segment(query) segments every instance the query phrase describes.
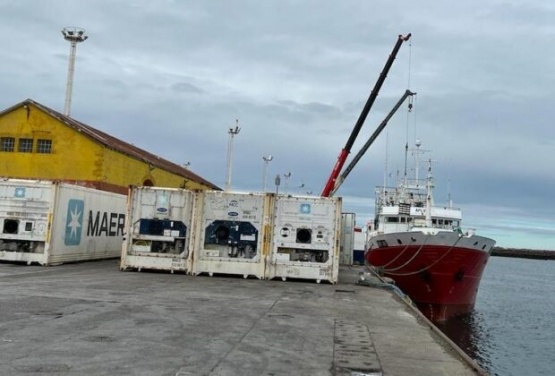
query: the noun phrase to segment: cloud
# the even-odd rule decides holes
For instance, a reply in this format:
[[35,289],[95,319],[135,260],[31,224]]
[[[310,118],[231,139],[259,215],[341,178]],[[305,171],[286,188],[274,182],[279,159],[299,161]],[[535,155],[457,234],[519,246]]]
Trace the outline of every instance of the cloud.
[[[411,40],[403,44],[348,159],[348,164],[407,88],[417,92],[412,113],[402,106],[341,187],[345,211],[356,211],[361,222],[373,218],[373,187],[384,183],[384,173],[394,185],[396,177],[416,172],[410,153],[405,160],[405,146],[413,147],[417,137],[428,152],[418,164],[424,168],[426,158],[431,158],[436,185],[435,200],[445,202],[450,197],[463,208],[468,224],[488,228],[507,245],[540,240],[541,247],[555,249],[555,238],[550,237],[551,225],[544,220],[555,215],[549,203],[555,185],[550,167],[555,131],[551,124],[554,113],[549,104],[555,89],[555,56],[549,53],[549,42],[555,35],[555,5],[535,0],[520,4],[499,1],[454,3],[435,2],[285,1],[224,1],[152,2],[137,0],[122,3],[103,0],[91,2],[0,0],[0,42],[3,47],[0,108],[8,107],[29,97],[57,110],[63,109],[69,46],[60,33],[61,28],[74,25],[84,27],[90,38],[77,47],[72,104],[72,117],[180,164],[190,161],[192,170],[218,185],[225,186],[228,131],[238,118],[241,131],[234,140],[233,188],[256,191],[262,187],[263,155],[275,155],[268,167],[269,183],[276,175],[291,172],[290,188],[319,195],[399,35],[412,32]],[[517,218],[527,218],[520,231],[509,225],[491,226],[507,220],[518,226]]]

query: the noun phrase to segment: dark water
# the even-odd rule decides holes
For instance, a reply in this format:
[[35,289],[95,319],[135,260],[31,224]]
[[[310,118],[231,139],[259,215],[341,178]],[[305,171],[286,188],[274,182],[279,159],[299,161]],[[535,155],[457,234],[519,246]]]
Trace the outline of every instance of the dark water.
[[481,282],[475,308],[472,313],[450,321],[441,327],[446,334],[492,375],[505,376],[520,375],[555,375],[555,260],[536,260],[499,257],[490,257]]

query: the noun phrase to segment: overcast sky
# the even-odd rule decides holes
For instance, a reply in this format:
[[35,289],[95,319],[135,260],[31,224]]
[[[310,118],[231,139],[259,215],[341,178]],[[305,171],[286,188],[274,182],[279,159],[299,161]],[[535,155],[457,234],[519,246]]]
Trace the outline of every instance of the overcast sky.
[[356,212],[358,226],[373,218],[375,186],[383,184],[387,164],[389,185],[404,172],[404,147],[407,141],[412,148],[417,137],[430,153],[422,157],[434,160],[435,203],[446,203],[450,195],[454,205],[463,209],[463,225],[496,240],[499,246],[555,249],[555,175],[553,166],[555,150],[555,3],[547,0],[509,1],[327,1],[188,1],[108,0],[62,1],[0,0],[0,110],[29,98],[58,111],[63,112],[68,66],[69,45],[60,32],[66,25],[84,28],[90,39],[77,46],[71,117],[179,164],[190,163],[191,170],[223,188],[227,171],[228,130],[239,119],[240,132],[233,141],[233,190],[262,191],[264,156],[275,157],[267,166],[267,190],[275,190],[274,177],[281,174],[280,191],[319,195],[399,35],[413,33],[410,41],[403,44],[347,161],[347,165],[407,88],[418,93],[411,114],[402,106],[338,191],[344,202],[344,211]]

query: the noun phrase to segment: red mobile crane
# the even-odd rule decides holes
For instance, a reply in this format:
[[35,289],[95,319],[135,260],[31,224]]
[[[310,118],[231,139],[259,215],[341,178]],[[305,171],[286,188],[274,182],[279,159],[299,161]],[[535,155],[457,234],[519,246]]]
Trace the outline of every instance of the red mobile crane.
[[[329,195],[329,197],[333,196],[338,189],[355,166],[365,153],[381,132],[385,127],[389,121],[399,108],[406,99],[416,94],[416,93],[406,90],[402,97],[398,101],[388,115],[387,115],[361,149],[353,159],[342,174],[337,178],[333,188]],[[409,112],[412,108],[412,102],[413,101],[409,100]]]
[[396,43],[374,87],[371,92],[367,101],[356,123],[346,144],[339,154],[337,161],[331,173],[321,194],[322,197],[330,197],[335,187],[337,179],[356,139],[376,98],[383,83],[403,42],[409,40],[411,36],[410,32],[407,36],[399,35]]

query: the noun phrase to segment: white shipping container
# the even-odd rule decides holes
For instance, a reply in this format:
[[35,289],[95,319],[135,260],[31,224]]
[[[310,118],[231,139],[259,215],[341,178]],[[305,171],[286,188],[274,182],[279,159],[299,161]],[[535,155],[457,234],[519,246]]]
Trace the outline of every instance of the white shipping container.
[[343,213],[342,216],[341,244],[340,259],[340,265],[353,265],[353,257],[355,237],[355,233],[356,213]]
[[366,248],[366,233],[362,232],[362,228],[357,228],[355,231],[353,258],[353,264],[358,265],[365,265],[364,259],[364,255]]
[[215,273],[240,275],[244,277],[253,276],[263,280],[265,274],[264,231],[270,229],[269,222],[271,218],[269,214],[271,195],[259,193],[245,193],[214,191],[202,191],[197,194],[197,200],[198,214],[195,220],[198,225],[195,248],[195,254],[193,266],[193,274],[207,273],[211,276]]
[[125,223],[125,214],[126,196],[65,183],[16,179],[7,179],[0,182],[0,261],[24,262],[28,264],[55,265],[69,262],[120,257]]
[[266,270],[266,278],[271,279],[278,277],[284,280],[290,278],[311,279],[319,283],[321,280],[337,283],[339,268],[339,260],[342,200],[338,197],[326,198],[282,195],[275,198],[275,207],[272,246]]
[[129,190],[127,209],[126,236],[121,251],[121,262],[120,269],[144,269],[188,272],[191,268],[192,261],[190,244],[192,231],[192,220],[195,198],[195,193],[186,189],[153,187],[133,187]]

